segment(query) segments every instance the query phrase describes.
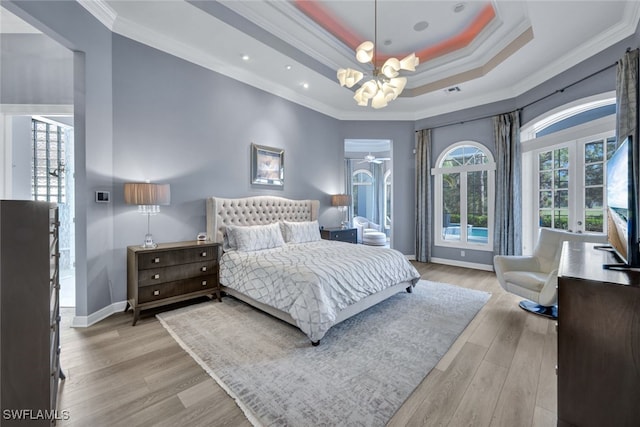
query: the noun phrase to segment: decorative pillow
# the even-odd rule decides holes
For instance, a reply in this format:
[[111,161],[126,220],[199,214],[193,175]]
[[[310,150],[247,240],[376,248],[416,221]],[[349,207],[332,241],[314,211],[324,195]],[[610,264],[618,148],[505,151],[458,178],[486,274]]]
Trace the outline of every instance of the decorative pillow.
[[223,249],[225,252],[238,250],[237,249],[237,245],[234,238],[232,231],[229,229],[233,227],[231,226],[227,226],[223,231]]
[[285,244],[282,235],[278,222],[268,225],[246,226],[231,226],[227,227],[227,233],[230,246],[234,241],[237,251],[254,251],[279,247]]
[[302,243],[306,242],[317,241],[321,239],[318,221],[296,222],[292,222],[284,221],[282,222],[284,238],[287,243]]

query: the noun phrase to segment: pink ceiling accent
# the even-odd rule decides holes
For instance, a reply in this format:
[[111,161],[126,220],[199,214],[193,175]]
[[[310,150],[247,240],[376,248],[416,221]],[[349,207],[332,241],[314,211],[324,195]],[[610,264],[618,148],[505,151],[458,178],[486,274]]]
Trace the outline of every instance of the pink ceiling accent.
[[[474,19],[468,27],[451,37],[440,42],[426,47],[416,52],[416,56],[420,58],[421,63],[455,51],[461,49],[470,44],[491,21],[497,16],[492,4],[487,4]],[[357,46],[363,42],[362,38],[349,29],[339,18],[322,6],[320,2],[305,0],[294,0],[295,5],[305,14],[346,45],[355,50]],[[397,55],[380,55],[376,62],[381,63],[393,56],[398,57],[402,57],[411,52],[407,52]]]
[[318,2],[306,0],[294,0],[295,5],[304,13],[330,33],[351,48],[354,49],[365,40],[362,40],[355,34],[334,15],[328,11]]
[[416,53],[422,63],[427,61],[463,48],[471,43],[480,33],[496,16],[496,14],[492,4],[487,4],[481,11],[471,24],[464,30],[460,33],[452,37],[434,45],[427,47]]

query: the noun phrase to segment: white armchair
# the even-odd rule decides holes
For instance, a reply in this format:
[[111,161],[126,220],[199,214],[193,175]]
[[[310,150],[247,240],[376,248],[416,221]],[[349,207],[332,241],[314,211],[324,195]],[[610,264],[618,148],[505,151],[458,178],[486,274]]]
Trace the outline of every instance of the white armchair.
[[494,267],[499,283],[506,291],[527,299],[520,302],[519,306],[525,310],[551,318],[557,318],[557,279],[562,243],[566,241],[578,241],[600,243],[606,244],[608,237],[604,234],[592,234],[572,233],[560,230],[542,228],[532,256],[504,256],[498,255],[494,256]]
[[386,234],[381,232],[381,225],[372,222],[365,217],[357,216],[353,218],[353,225],[357,232],[357,239],[358,243],[377,246],[384,246],[386,243]]

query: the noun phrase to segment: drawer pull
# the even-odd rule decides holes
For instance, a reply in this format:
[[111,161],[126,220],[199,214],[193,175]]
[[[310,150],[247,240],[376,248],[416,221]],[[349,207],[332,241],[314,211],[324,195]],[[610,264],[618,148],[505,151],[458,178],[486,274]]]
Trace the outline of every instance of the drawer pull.
[[207,267],[205,266],[201,268],[202,273],[203,272],[206,272],[207,271]]
[[160,275],[159,274],[155,274],[153,277],[153,279],[159,279],[160,277]]
[[207,256],[207,252],[205,251],[203,252],[201,252],[201,257],[205,257]]
[[153,293],[154,296],[156,296],[160,295],[160,291],[158,290],[154,290]]
[[161,258],[157,257],[153,259],[152,262],[153,263],[160,263],[160,259]]
[[205,280],[202,281],[202,286],[206,286],[207,285],[207,281]]

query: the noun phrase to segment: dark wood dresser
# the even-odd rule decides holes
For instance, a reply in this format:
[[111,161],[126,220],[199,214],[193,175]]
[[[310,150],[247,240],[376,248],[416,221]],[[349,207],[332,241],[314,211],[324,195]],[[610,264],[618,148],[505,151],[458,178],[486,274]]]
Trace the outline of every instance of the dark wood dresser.
[[612,254],[595,248],[596,244],[572,242],[564,242],[558,280],[559,299],[558,304],[558,426],[600,427],[605,426],[640,426],[640,273],[609,270],[602,269],[602,265],[616,262]]
[[351,243],[357,243],[357,229],[353,228],[341,229],[343,228],[321,228],[321,238],[327,240],[334,240],[346,242]]
[[[66,416],[67,411],[56,411],[59,379],[64,379],[60,366],[60,351],[59,276],[58,209],[55,203],[27,201],[1,200],[0,206],[0,390],[1,425],[51,425]],[[38,418],[38,413],[45,415]]]
[[218,276],[218,263],[220,247],[218,243],[198,242],[186,242],[159,244],[156,248],[150,249],[139,246],[129,246],[127,252],[127,269],[128,285],[126,312],[130,307],[134,309],[133,326],[137,322],[141,310],[165,305],[205,295],[216,295],[220,302],[220,290]]

